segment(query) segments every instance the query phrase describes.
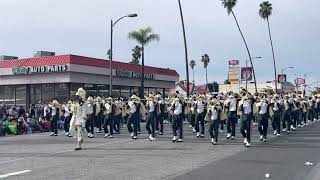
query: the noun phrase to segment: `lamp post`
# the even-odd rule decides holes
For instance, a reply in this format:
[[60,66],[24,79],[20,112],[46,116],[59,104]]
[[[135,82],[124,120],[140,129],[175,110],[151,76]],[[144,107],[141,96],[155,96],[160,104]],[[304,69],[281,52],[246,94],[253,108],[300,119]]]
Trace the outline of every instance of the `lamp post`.
[[113,53],[113,29],[116,24],[121,20],[128,17],[136,17],[139,15],[135,14],[129,14],[120,18],[114,22],[113,21],[111,18],[111,27],[110,25],[111,30],[110,47],[110,52],[109,69],[110,73],[109,82],[110,80],[109,89],[109,94],[111,97],[112,93],[112,69]]
[[189,97],[190,90],[189,83],[189,68],[188,53],[187,44],[185,28],[183,14],[181,3],[181,2],[182,1],[178,0],[179,7],[181,20],[183,33],[184,43],[185,55],[185,59],[186,73],[187,87],[186,85],[187,91],[187,97]]
[[[246,60],[246,91],[248,91],[248,73],[247,75],[248,67],[248,61],[249,61],[251,60]],[[256,59],[260,59],[263,57],[255,57],[251,58],[252,60]]]
[[[285,70],[289,69],[293,69],[295,67],[286,67],[282,69],[281,70],[281,74],[284,75]],[[281,92],[283,95],[283,85],[281,82]]]

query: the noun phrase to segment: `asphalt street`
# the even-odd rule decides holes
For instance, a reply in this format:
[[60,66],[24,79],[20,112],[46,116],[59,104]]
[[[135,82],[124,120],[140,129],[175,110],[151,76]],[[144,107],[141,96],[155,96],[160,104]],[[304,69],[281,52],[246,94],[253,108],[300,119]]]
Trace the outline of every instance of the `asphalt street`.
[[[113,139],[104,139],[102,134],[97,134],[94,139],[85,138],[82,151],[74,151],[75,139],[66,137],[61,132],[58,137],[50,137],[48,133],[5,137],[0,138],[0,179],[37,180],[45,180],[103,179],[130,180],[175,179],[224,180],[235,179],[239,180],[246,179],[265,179],[265,174],[269,172],[271,180],[320,179],[319,169],[320,154],[320,123],[316,123],[300,129],[288,135],[286,134],[280,137],[273,137],[271,130],[268,142],[262,143],[258,140],[259,136],[256,128],[253,128],[252,148],[245,148],[242,144],[243,139],[240,137],[239,128],[237,128],[237,138],[233,140],[226,140],[226,133],[221,133],[219,145],[213,147],[207,132],[205,138],[196,138],[189,127],[185,125],[185,137],[183,143],[171,143],[172,134],[169,126],[165,126],[165,135],[157,137],[157,141],[149,142],[143,123],[140,127],[143,131],[138,140],[130,139],[126,129],[122,129],[122,133]],[[312,166],[305,166],[306,161],[313,162]]]

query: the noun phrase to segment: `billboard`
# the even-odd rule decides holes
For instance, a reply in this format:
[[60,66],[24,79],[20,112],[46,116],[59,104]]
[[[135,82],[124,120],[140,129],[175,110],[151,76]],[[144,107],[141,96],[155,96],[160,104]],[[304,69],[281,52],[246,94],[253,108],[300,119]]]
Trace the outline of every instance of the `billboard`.
[[287,78],[286,74],[278,74],[278,82],[281,83],[287,82]]
[[253,68],[251,67],[242,67],[241,70],[241,81],[252,81],[253,77]]

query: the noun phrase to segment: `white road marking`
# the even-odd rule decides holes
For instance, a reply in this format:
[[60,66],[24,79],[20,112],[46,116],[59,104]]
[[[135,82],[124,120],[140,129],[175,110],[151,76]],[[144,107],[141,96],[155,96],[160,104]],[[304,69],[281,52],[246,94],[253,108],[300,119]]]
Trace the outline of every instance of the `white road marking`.
[[11,176],[14,176],[26,173],[31,172],[31,170],[22,170],[24,171],[19,171],[15,172],[2,175],[0,175],[0,179],[5,178],[7,178]]
[[[112,143],[108,142],[99,144],[87,147],[84,148],[87,149],[99,147],[111,144],[122,143],[124,143],[132,141],[133,140],[127,140],[123,141],[119,141],[111,142]],[[42,156],[40,155],[36,155],[34,156],[26,157],[14,159],[5,161],[1,161],[0,164],[11,163],[9,162],[14,162],[22,160],[30,159]],[[50,155],[62,154],[63,153],[73,152],[75,150],[71,149],[73,150],[66,150],[57,152],[47,153]]]

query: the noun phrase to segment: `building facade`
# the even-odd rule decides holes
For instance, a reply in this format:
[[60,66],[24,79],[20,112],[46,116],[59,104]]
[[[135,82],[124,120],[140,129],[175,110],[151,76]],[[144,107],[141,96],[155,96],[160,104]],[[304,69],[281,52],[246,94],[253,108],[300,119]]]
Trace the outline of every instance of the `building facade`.
[[[24,59],[18,59],[0,60],[0,101],[10,105],[17,105],[26,106],[40,102],[46,102],[55,98],[61,102],[66,101],[73,95],[78,88],[82,87],[87,91],[87,95],[98,96],[109,96],[109,79],[110,73],[108,60],[99,59],[74,55],[61,55],[57,56],[36,57]],[[112,97],[129,97],[133,92],[138,93],[141,84],[142,66],[114,61],[112,63],[113,70],[112,71],[113,78],[112,83]],[[163,93],[167,90],[175,87],[175,82],[179,80],[179,75],[175,70],[145,66],[145,93],[154,92],[159,92]]]

